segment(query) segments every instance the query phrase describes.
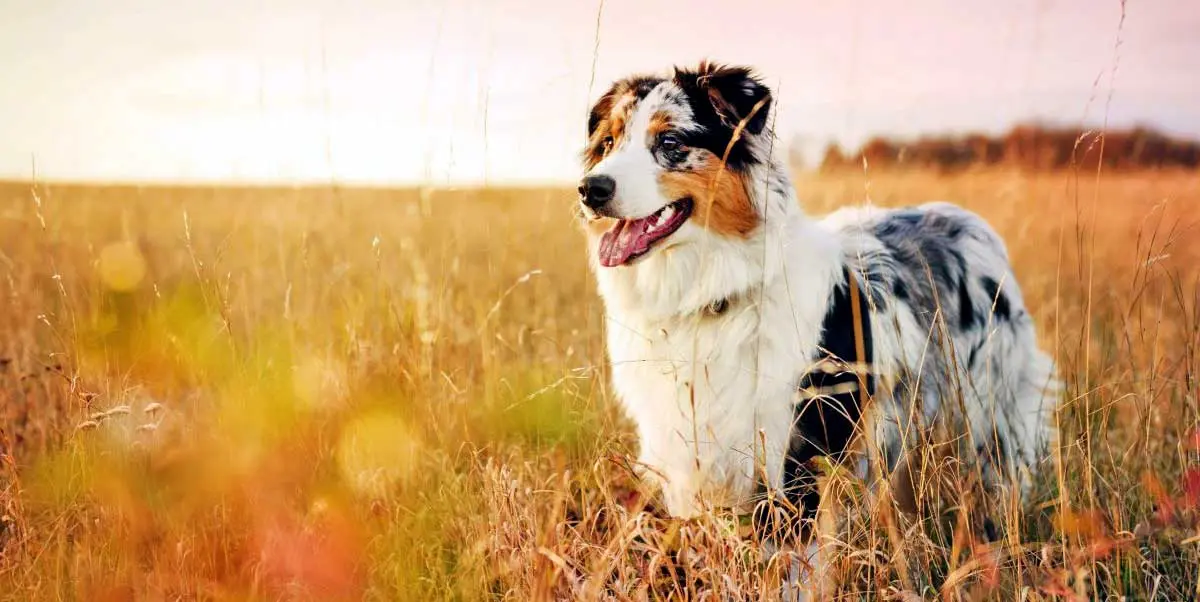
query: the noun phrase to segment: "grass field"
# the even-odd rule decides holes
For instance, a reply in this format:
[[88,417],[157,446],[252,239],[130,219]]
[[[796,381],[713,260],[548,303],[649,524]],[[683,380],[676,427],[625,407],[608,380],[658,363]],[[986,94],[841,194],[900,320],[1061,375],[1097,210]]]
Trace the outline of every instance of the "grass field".
[[[637,447],[606,383],[601,316],[567,190],[195,189],[11,185],[0,186],[0,597],[16,600],[321,600],[774,599],[781,563],[764,564],[734,517],[716,514],[682,525],[645,512],[626,459]],[[889,206],[939,199],[959,201],[988,218],[1007,240],[1031,312],[1066,381],[1058,452],[1029,507],[1004,514],[1001,540],[987,544],[965,527],[975,509],[970,495],[949,496],[924,523],[909,526],[865,517],[833,567],[848,599],[1194,599],[1200,591],[1200,356],[1200,174],[1146,172],[1121,174],[980,172],[951,175],[852,172],[797,177],[801,196],[813,213],[867,200]]]

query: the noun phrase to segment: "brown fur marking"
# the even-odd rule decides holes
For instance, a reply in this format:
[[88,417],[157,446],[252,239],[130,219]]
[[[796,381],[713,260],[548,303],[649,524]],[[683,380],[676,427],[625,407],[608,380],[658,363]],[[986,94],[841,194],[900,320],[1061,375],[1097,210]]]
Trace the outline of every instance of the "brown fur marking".
[[693,217],[701,226],[715,233],[731,237],[748,237],[755,229],[758,223],[758,216],[750,199],[744,176],[722,166],[718,158],[710,154],[703,159],[696,168],[685,171],[668,171],[659,175],[659,188],[668,199],[674,200],[690,197],[694,202]]
[[651,141],[663,132],[669,130],[672,126],[669,113],[665,111],[657,111],[651,118],[648,128],[648,138]]

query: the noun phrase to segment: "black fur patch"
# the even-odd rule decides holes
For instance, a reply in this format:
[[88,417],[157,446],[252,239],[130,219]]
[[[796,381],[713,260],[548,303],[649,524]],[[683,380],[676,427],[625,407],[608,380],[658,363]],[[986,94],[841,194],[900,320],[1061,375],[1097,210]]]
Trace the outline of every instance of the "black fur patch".
[[[850,441],[858,427],[862,412],[863,392],[858,385],[865,385],[867,397],[875,393],[875,376],[869,372],[861,378],[854,369],[856,364],[869,366],[873,357],[873,340],[871,334],[869,304],[860,286],[858,303],[862,324],[864,358],[858,356],[855,336],[854,311],[848,287],[854,275],[845,269],[846,286],[835,287],[828,311],[823,322],[823,334],[816,361],[828,360],[849,368],[841,371],[813,370],[803,376],[797,385],[800,391],[819,391],[848,387],[854,391],[819,396],[797,403],[789,449],[784,461],[783,492],[789,503],[801,510],[800,516],[789,516],[791,529],[770,520],[764,525],[762,512],[757,513],[760,528],[767,528],[772,535],[795,535],[799,520],[813,518],[819,501],[815,458],[823,456],[837,463],[844,458]],[[768,506],[773,511],[779,514],[779,509]]]
[[973,301],[970,296],[966,279],[965,274],[959,278],[958,296],[959,294],[959,314],[960,326],[965,332],[977,324],[977,318]]
[[982,349],[987,339],[981,341],[972,347],[968,356],[968,369],[973,371],[975,369],[978,356],[978,354]]
[[988,297],[989,308],[994,304],[994,310],[993,315],[997,318],[1006,320],[1011,317],[1011,307],[1008,299],[1000,289],[999,283],[989,277],[985,276],[980,279],[981,285]]
[[[770,91],[745,68],[702,65],[697,70],[676,68],[674,81],[685,93],[687,103],[699,128],[686,134],[684,141],[688,146],[704,149],[722,158],[729,149],[727,164],[731,169],[743,171],[757,160],[743,136],[758,134],[765,128],[770,107]],[[736,126],[742,119],[746,119],[745,131],[730,148]],[[758,110],[753,109],[761,103]],[[714,96],[721,100],[715,101]]]
[[631,82],[631,86],[634,91],[635,96],[639,101],[643,99],[660,84],[665,81],[663,78],[652,76],[644,76],[636,79]]

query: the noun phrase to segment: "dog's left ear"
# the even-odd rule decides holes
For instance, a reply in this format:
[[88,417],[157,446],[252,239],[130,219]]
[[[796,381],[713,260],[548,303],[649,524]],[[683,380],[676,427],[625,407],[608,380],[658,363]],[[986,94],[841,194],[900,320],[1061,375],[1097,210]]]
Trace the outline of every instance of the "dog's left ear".
[[703,61],[695,71],[675,68],[675,80],[686,88],[693,86],[707,94],[714,110],[731,128],[745,121],[745,131],[754,135],[761,133],[766,127],[771,101],[771,91],[748,67],[726,66]]

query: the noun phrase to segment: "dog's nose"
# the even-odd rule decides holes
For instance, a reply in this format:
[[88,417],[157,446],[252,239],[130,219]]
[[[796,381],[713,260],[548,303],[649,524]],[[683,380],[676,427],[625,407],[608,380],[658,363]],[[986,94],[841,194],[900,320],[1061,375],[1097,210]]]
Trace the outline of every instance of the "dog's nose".
[[583,204],[592,209],[599,209],[614,198],[616,183],[614,179],[606,175],[589,175],[584,178],[578,189]]

